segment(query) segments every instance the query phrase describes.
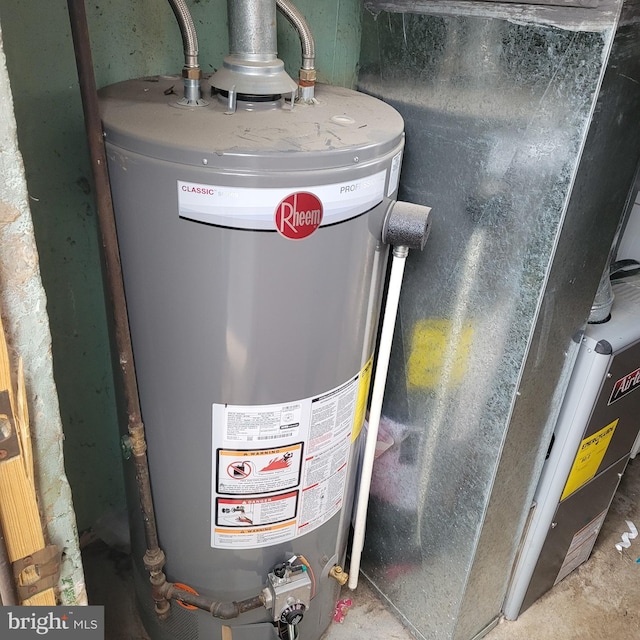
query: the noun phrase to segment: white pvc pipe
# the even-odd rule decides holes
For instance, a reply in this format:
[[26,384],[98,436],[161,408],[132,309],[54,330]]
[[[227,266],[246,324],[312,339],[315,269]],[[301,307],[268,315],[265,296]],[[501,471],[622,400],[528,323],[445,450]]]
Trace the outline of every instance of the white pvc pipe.
[[368,503],[377,439],[390,356],[401,287],[408,249],[404,246],[393,247],[393,257],[378,353],[369,416],[369,420],[359,488],[355,509],[354,533],[351,554],[348,585],[350,589],[356,589],[358,581],[361,557],[364,544]]

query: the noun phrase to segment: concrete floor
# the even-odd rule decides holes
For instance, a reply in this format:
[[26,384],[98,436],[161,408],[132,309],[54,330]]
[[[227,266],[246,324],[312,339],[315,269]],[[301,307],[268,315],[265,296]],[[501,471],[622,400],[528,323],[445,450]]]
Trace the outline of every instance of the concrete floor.
[[640,557],[640,536],[631,542],[631,546],[620,554],[615,547],[627,529],[626,520],[632,521],[640,529],[640,455],[628,467],[598,538],[591,558],[539,600],[514,622],[502,621],[495,630],[486,636],[486,640],[616,640],[640,638],[640,563],[636,562]]
[[[514,622],[502,621],[485,638],[490,640],[616,640],[640,638],[640,561],[640,536],[621,554],[615,547],[626,527],[626,520],[631,520],[640,528],[640,455],[628,468],[600,534],[591,558],[543,597]],[[91,604],[105,604],[106,640],[149,640],[137,617],[132,590],[128,556],[110,549],[100,542],[93,542],[83,550],[87,585]],[[343,597],[353,599],[342,624],[333,623],[322,640],[351,640],[362,638],[369,640],[409,640],[413,637],[363,579],[356,592],[343,591]],[[451,640],[427,635],[424,640]]]

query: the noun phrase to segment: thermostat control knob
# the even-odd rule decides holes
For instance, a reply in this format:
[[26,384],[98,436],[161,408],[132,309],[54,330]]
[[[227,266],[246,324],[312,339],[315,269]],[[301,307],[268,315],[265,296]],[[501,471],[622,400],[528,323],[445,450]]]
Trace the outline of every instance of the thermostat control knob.
[[285,609],[282,613],[280,620],[284,623],[291,625],[296,625],[300,623],[303,618],[305,609],[305,604],[299,603]]

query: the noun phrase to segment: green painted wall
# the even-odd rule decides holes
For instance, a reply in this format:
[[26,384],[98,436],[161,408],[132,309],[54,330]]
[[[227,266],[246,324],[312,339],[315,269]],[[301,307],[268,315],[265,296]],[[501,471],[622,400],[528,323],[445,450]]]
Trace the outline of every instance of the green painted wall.
[[[316,44],[316,66],[319,82],[327,83],[354,88],[357,77],[361,32],[362,9],[360,0],[294,0],[296,6],[305,17],[313,33]],[[280,15],[278,29],[279,57],[285,61],[286,70],[296,80],[301,62],[301,47],[294,29]]]
[[[0,16],[15,108],[20,147],[23,155],[43,281],[47,295],[53,342],[54,368],[65,435],[65,464],[73,492],[79,530],[87,528],[105,511],[125,505],[115,397],[102,283],[93,192],[66,4],[66,0],[0,0]],[[97,82],[99,86],[136,76],[179,72],[183,58],[179,31],[169,4],[163,0],[92,0],[87,6]],[[315,32],[319,80],[345,86],[354,86],[359,54],[361,9],[360,0],[299,0],[297,4]],[[211,72],[220,64],[227,48],[226,0],[190,0],[190,5],[198,32],[202,70]],[[279,25],[280,54],[294,78],[300,63],[300,46],[293,30],[282,18]]]

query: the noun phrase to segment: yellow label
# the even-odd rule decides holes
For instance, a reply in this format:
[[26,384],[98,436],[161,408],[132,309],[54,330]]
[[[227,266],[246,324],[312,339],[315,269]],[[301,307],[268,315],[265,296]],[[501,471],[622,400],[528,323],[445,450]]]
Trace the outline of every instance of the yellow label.
[[354,442],[359,435],[364,424],[365,415],[371,380],[373,364],[373,354],[360,372],[360,379],[352,432],[351,441]]
[[585,484],[595,476],[608,448],[619,419],[618,418],[605,427],[582,441],[575,459],[562,495],[561,500],[563,500]]
[[415,324],[411,338],[409,355],[407,363],[407,379],[410,387],[427,389],[434,388],[441,383],[447,386],[460,383],[466,372],[473,335],[473,327],[468,323],[457,327],[452,320],[432,318],[428,318],[419,321]]

